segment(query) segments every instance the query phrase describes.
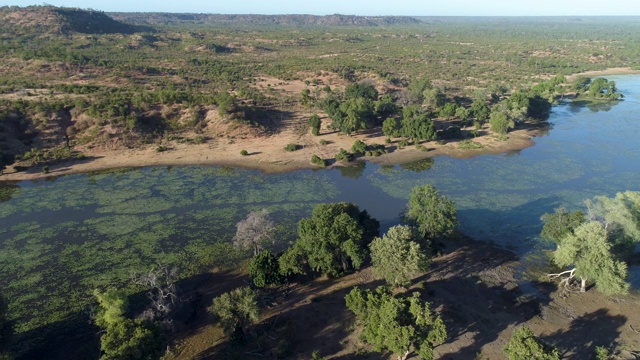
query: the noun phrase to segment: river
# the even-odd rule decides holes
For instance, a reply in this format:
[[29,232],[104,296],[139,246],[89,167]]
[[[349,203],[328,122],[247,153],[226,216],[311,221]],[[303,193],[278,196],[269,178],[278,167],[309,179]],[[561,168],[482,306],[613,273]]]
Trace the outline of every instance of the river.
[[[381,166],[369,163],[346,169],[308,170],[283,174],[267,175],[251,170],[202,166],[145,168],[0,184],[0,274],[4,286],[3,293],[10,301],[10,312],[19,316],[18,331],[28,331],[64,319],[71,314],[84,312],[93,288],[126,283],[133,273],[147,270],[158,264],[180,265],[192,274],[212,262],[225,262],[225,246],[232,237],[237,222],[252,210],[267,208],[282,225],[278,233],[280,249],[295,237],[295,222],[310,213],[314,205],[323,202],[346,201],[353,202],[379,220],[384,230],[400,221],[399,217],[413,186],[431,184],[456,202],[462,232],[476,239],[491,242],[526,257],[551,247],[538,237],[541,227],[540,216],[560,206],[573,210],[583,208],[584,201],[599,195],[614,196],[617,192],[640,189],[640,142],[638,138],[640,106],[640,76],[609,76],[625,96],[623,102],[606,104],[562,103],[552,109],[549,131],[535,139],[535,146],[507,154],[478,156],[466,159],[442,157],[402,166]],[[635,268],[630,280],[638,285],[638,272]]]

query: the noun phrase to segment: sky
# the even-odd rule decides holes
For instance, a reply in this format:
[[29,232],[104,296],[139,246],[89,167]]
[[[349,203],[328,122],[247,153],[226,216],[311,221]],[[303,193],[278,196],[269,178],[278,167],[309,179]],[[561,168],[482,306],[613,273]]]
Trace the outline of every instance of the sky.
[[[325,15],[330,14],[369,15],[446,16],[585,16],[640,15],[640,0],[619,0],[612,2],[600,0],[170,0],[50,0],[45,3],[57,6],[88,8],[110,12],[178,12],[240,14],[302,14]],[[0,6],[7,5],[29,6],[46,4],[28,0],[0,0]]]

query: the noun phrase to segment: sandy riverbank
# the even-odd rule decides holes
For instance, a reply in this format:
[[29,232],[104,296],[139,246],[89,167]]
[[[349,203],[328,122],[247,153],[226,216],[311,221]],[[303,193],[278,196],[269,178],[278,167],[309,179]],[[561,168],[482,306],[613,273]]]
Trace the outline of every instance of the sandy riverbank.
[[[385,137],[379,132],[368,132],[352,136],[348,136],[332,132],[323,132],[320,136],[304,135],[297,135],[292,132],[283,132],[279,135],[264,137],[239,137],[231,141],[225,138],[210,137],[204,144],[184,144],[168,142],[162,144],[170,150],[160,152],[156,152],[157,145],[150,145],[140,149],[80,149],[87,158],[83,160],[64,162],[48,165],[49,173],[44,175],[41,166],[34,166],[23,172],[17,172],[10,166],[0,178],[0,181],[17,181],[119,168],[151,166],[186,165],[212,165],[242,167],[260,170],[269,173],[277,173],[316,168],[309,160],[315,155],[328,160],[329,166],[346,165],[333,163],[336,154],[342,149],[350,150],[354,142],[359,139],[368,144],[385,144]],[[364,157],[360,159],[382,164],[393,164],[404,163],[441,155],[460,157],[468,157],[490,153],[500,153],[520,150],[533,145],[532,138],[538,134],[539,129],[529,127],[509,132],[507,140],[500,140],[490,134],[488,128],[481,130],[486,134],[473,140],[483,145],[483,149],[465,150],[459,148],[459,141],[450,141],[440,145],[433,141],[423,143],[424,149],[417,149],[415,145],[399,148],[397,141],[387,144],[388,153],[378,157]],[[285,151],[284,147],[290,143],[297,144],[302,148],[292,152]],[[241,150],[246,150],[249,155],[241,156]],[[323,139],[327,144],[320,144]]]

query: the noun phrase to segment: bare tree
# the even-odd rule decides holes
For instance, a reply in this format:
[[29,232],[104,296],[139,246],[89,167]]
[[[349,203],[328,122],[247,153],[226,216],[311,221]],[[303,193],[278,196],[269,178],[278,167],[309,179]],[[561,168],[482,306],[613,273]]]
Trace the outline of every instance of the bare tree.
[[272,236],[275,225],[271,219],[266,209],[250,212],[246,218],[237,223],[237,230],[233,240],[234,246],[238,248],[246,250],[252,248],[255,257],[263,249],[266,244],[274,242]]
[[178,289],[175,283],[178,277],[178,269],[174,267],[170,268],[166,266],[158,266],[158,268],[153,268],[147,273],[136,275],[133,279],[134,283],[148,288],[147,296],[150,301],[150,305],[140,316],[140,318],[151,321],[159,321],[166,327],[171,328],[172,322],[169,315],[176,309],[180,302],[178,295]]

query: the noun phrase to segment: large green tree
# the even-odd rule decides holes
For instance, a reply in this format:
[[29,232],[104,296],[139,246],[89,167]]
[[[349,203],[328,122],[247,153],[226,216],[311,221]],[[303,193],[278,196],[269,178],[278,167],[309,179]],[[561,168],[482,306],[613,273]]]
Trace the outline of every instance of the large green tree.
[[254,285],[261,288],[271,285],[276,285],[281,283],[282,279],[279,269],[278,259],[274,253],[268,250],[266,251],[262,251],[251,260],[248,271]]
[[370,245],[370,254],[372,261],[374,270],[378,276],[382,277],[390,284],[394,286],[404,286],[410,283],[411,279],[417,274],[427,270],[430,262],[430,248],[427,246],[428,242],[420,239],[420,237],[412,227],[404,225],[398,225],[390,228],[385,235],[374,239]]
[[455,206],[452,200],[445,196],[440,196],[439,192],[431,185],[428,184],[423,186],[418,186],[412,189],[408,205],[403,217],[408,223],[417,227],[422,235],[427,239],[434,239],[450,235],[458,223]]
[[562,267],[572,266],[572,269],[556,274],[550,274],[551,278],[564,277],[563,284],[569,284],[575,276],[581,280],[580,291],[585,292],[587,282],[594,283],[597,289],[608,295],[628,293],[629,285],[626,280],[627,274],[627,267],[626,263],[617,259],[611,250],[612,245],[608,240],[608,235],[606,229],[600,222],[591,221],[583,224],[563,238],[559,247],[554,253],[554,260],[556,264]]
[[218,317],[225,333],[237,339],[241,339],[248,334],[249,327],[257,322],[259,318],[258,292],[247,287],[241,287],[221,295],[213,299],[212,306],[209,308],[210,312]]
[[368,244],[378,233],[379,223],[365,211],[360,211],[356,205],[344,202],[339,203],[321,204],[315,207],[310,218],[301,219],[298,225],[299,240],[283,255],[284,259],[280,262],[282,271],[286,273],[294,273],[303,268],[297,261],[303,260],[313,271],[329,276],[336,276],[347,270],[360,268],[366,257]]
[[560,353],[556,348],[543,342],[535,337],[532,331],[528,328],[523,326],[514,331],[510,340],[505,347],[504,351],[509,360],[560,360]]
[[374,346],[377,351],[387,349],[398,355],[400,360],[406,359],[413,351],[422,359],[434,359],[433,348],[443,343],[446,338],[446,327],[438,314],[431,310],[429,303],[420,299],[419,292],[407,297],[397,297],[384,287],[380,287],[374,292],[355,287],[345,298],[347,306],[357,317],[363,326],[362,338]]
[[401,123],[401,134],[406,137],[416,141],[431,140],[436,139],[435,123],[423,112],[416,106],[408,106],[403,109],[403,117]]

